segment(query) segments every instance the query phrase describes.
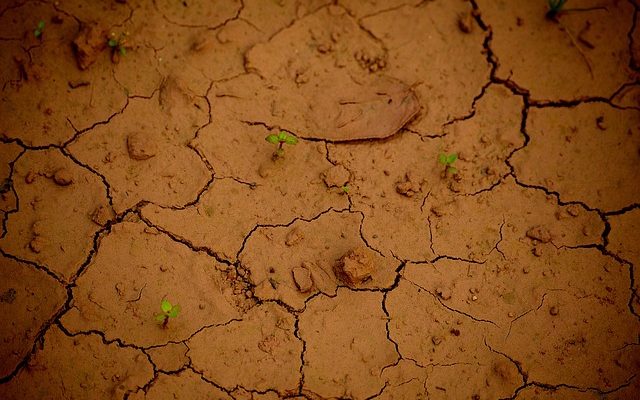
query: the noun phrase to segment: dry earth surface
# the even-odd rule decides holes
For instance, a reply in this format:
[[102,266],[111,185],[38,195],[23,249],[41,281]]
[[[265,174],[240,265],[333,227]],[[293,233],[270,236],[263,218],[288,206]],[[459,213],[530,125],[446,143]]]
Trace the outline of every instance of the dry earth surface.
[[[546,18],[547,1],[467,0],[95,0],[5,0],[0,3],[0,257],[0,399],[14,399],[548,399],[640,399],[640,69],[640,2],[636,0],[570,0],[555,18]],[[298,138],[297,145],[286,145],[284,157],[272,157],[275,147],[264,138],[282,130]],[[181,313],[164,326],[155,320],[163,298],[181,306]],[[437,159],[441,153],[457,153],[456,174],[446,172]]]

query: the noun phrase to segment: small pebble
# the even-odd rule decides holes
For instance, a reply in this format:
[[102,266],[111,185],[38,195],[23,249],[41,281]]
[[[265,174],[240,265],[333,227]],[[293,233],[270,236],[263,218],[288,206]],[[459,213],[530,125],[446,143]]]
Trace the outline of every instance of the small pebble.
[[556,306],[552,306],[549,311],[550,315],[555,316],[559,314],[559,308]]

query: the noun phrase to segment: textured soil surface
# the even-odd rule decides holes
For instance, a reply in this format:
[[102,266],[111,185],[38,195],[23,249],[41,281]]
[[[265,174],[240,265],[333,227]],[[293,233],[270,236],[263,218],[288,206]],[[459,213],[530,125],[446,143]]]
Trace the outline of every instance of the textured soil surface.
[[[640,2],[636,0],[570,0],[556,17],[547,17],[548,2],[493,0],[184,0],[7,0],[0,2],[0,313],[0,399],[520,399],[640,399]],[[283,130],[299,139],[278,158],[265,137]],[[156,320],[164,298],[182,309],[165,324]],[[454,173],[438,162],[442,154],[457,154]]]

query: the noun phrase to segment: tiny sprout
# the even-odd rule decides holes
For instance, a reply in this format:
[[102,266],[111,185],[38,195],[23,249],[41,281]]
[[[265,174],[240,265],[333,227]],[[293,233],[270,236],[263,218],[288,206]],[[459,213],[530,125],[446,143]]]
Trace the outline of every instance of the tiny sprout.
[[127,52],[126,45],[126,38],[127,34],[123,33],[116,37],[116,33],[112,32],[109,37],[107,41],[107,45],[112,49],[112,62],[116,63],[119,62],[119,56],[125,56]]
[[34,31],[34,35],[36,38],[40,38],[42,36],[45,25],[45,22],[42,20],[40,20],[37,25],[35,30]]
[[453,165],[453,164],[457,159],[458,158],[456,153],[448,154],[444,153],[440,153],[438,157],[438,159],[439,163],[445,166],[445,173],[449,173],[453,175],[457,174],[458,170]]
[[298,140],[295,136],[291,135],[284,131],[280,131],[279,134],[271,134],[265,137],[265,140],[270,143],[279,145],[273,155],[274,159],[280,157],[284,157],[284,144],[293,145],[297,144]]
[[563,7],[567,0],[547,0],[548,7],[549,9],[546,14],[546,18],[553,20],[561,11]]
[[173,305],[167,300],[163,299],[161,302],[161,307],[162,313],[156,314],[155,318],[158,323],[162,323],[162,327],[166,328],[168,324],[170,318],[174,318],[178,316],[180,312],[181,308],[179,304]]
[[346,185],[341,186],[340,188],[344,194],[348,194],[350,189],[348,185],[344,184]]

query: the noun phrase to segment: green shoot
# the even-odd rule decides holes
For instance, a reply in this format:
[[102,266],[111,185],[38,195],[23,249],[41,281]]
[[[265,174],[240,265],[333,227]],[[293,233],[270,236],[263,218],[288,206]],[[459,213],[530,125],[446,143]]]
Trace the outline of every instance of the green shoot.
[[556,18],[556,17],[561,11],[567,0],[547,0],[548,7],[549,9],[546,14],[546,18],[553,20]]
[[297,144],[298,140],[295,136],[291,135],[284,131],[280,131],[278,135],[274,134],[271,134],[265,137],[265,140],[268,142],[279,146],[276,150],[273,155],[274,159],[284,156],[284,144],[293,145]]
[[112,31],[107,41],[107,44],[112,51],[112,61],[116,64],[119,60],[119,56],[125,56],[127,52],[126,46],[127,42],[126,38],[127,34],[123,33],[118,36]]
[[34,31],[34,36],[39,39],[42,36],[45,25],[45,22],[42,20],[40,20],[37,25],[35,30]]
[[173,305],[167,300],[163,299],[161,302],[161,307],[162,313],[156,314],[155,318],[158,323],[162,323],[162,327],[166,328],[168,324],[170,318],[174,318],[178,316],[180,312],[181,308],[179,304]]
[[346,184],[340,187],[340,188],[344,194],[348,194],[350,189],[348,185]]
[[438,157],[438,162],[443,165],[444,165],[445,169],[445,173],[449,173],[453,175],[456,175],[458,171],[453,165],[453,164],[457,159],[458,158],[456,153],[448,154],[444,153],[440,153]]

